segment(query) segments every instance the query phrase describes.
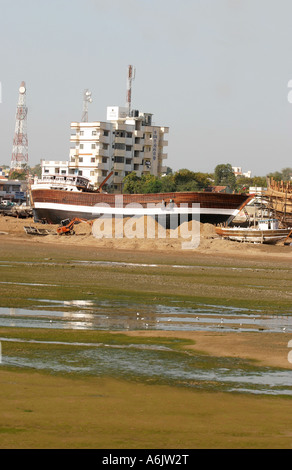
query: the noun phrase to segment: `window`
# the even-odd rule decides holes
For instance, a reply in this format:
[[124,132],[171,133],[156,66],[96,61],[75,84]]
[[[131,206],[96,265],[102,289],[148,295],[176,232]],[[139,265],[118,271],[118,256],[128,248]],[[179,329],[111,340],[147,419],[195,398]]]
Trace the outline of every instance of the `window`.
[[108,159],[107,157],[102,157],[102,163],[107,163]]
[[124,150],[125,148],[125,144],[119,143],[115,143],[115,144],[114,148],[117,149],[119,149]]
[[94,174],[94,171],[90,171],[90,176],[94,176],[95,172]]
[[83,157],[79,157],[79,162],[83,162]]
[[66,174],[66,170],[61,170],[62,175],[63,174]]
[[126,151],[131,151],[132,150],[132,146],[130,145],[126,145]]
[[125,161],[124,157],[120,157],[118,156],[114,158],[114,162],[117,163],[124,163],[124,159]]
[[95,144],[91,144],[91,149],[95,149],[96,147],[96,145]]
[[132,132],[127,132],[126,135],[127,138],[132,138]]
[[91,163],[95,163],[95,157],[91,157]]
[[79,177],[80,175],[81,177],[83,173],[80,169],[78,172]]
[[80,149],[83,149],[84,148],[84,144],[80,144]]
[[83,136],[84,135],[84,131],[80,131],[80,136]]
[[107,170],[102,170],[102,175],[103,177],[107,176],[107,172],[108,174]]
[[129,158],[126,159],[126,164],[129,165],[131,165],[132,160]]
[[92,131],[92,135],[95,136],[93,135],[97,135],[97,133],[94,129],[94,131]]
[[105,130],[104,132],[104,136],[108,136],[109,135],[109,131]]

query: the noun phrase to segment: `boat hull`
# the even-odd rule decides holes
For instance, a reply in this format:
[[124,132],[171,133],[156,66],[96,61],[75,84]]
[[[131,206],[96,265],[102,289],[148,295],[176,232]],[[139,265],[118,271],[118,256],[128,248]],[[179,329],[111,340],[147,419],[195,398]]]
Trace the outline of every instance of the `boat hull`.
[[265,230],[251,229],[242,229],[224,228],[218,227],[215,232],[220,236],[226,239],[234,241],[254,243],[269,244],[274,244],[278,242],[287,238],[291,232],[292,228],[288,229],[278,229],[274,230],[270,229]]
[[31,190],[31,196],[35,221],[42,221],[56,225],[65,219],[71,219],[75,217],[91,220],[101,217],[117,217],[150,216],[162,221],[167,226],[179,225],[184,221],[192,219],[198,220],[203,223],[217,224],[226,222],[236,216],[241,208],[248,202],[249,196],[242,194],[234,194],[198,192],[172,193],[142,194],[127,194],[121,195],[101,193],[71,192],[60,190],[35,188]]
[[268,202],[268,206],[274,215],[280,222],[281,226],[286,227],[292,227],[292,186],[291,182],[279,182],[270,180],[268,184],[268,189],[265,194],[265,198],[267,198]]

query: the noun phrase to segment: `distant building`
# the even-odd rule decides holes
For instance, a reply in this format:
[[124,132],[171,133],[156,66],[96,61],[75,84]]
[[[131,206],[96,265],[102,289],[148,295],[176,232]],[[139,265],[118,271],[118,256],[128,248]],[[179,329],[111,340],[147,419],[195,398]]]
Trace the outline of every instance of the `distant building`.
[[8,168],[6,168],[0,167],[0,177],[7,178],[8,178],[10,169]]
[[212,192],[229,193],[233,193],[233,190],[228,186],[220,186],[216,185],[218,186],[210,186],[205,189],[205,192]]
[[0,182],[0,201],[5,200],[10,200],[11,202],[15,202],[20,203],[25,201],[26,199],[26,193],[27,185],[26,181],[14,180],[2,179],[1,177]]
[[241,167],[232,167],[233,173],[234,171],[235,176],[245,176],[243,177],[251,178],[252,174],[252,172],[250,170],[246,172],[243,172]]
[[42,177],[46,176],[51,175],[65,176],[68,175],[68,168],[69,162],[67,161],[57,161],[45,160],[41,160],[42,176]]
[[266,190],[267,192],[267,187],[249,187],[249,194],[263,195],[265,192]]
[[152,114],[140,112],[136,110],[131,111],[131,116],[127,116],[127,108],[117,107],[107,107],[107,121],[81,122],[71,122],[71,129],[69,162],[63,161],[42,161],[42,176],[50,174],[65,175],[80,175],[88,178],[95,187],[99,186],[109,173],[113,170],[113,176],[109,181],[115,192],[121,192],[123,178],[134,170],[139,177],[143,174],[162,175],[167,171],[162,162],[168,157],[164,149],[168,144],[164,136],[169,132],[169,128],[152,125]]

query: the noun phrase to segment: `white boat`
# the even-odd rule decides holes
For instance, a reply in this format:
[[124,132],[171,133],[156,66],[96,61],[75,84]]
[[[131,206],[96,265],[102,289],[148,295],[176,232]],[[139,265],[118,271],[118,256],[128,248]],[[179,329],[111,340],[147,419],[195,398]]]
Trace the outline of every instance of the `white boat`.
[[279,229],[279,223],[277,219],[263,219],[258,221],[257,226],[253,227],[246,228],[238,227],[216,227],[216,233],[223,238],[228,239],[234,241],[254,243],[265,244],[274,244],[282,240],[286,241],[291,235],[292,238],[292,227],[289,228]]

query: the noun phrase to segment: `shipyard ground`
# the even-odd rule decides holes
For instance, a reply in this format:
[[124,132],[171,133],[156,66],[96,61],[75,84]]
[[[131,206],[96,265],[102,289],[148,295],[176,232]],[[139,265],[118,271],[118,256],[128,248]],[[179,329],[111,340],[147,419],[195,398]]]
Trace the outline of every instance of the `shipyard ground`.
[[[0,449],[67,448],[127,449],[265,448],[292,448],[291,398],[287,397],[253,395],[192,390],[188,388],[113,379],[48,373],[0,366],[0,404],[1,408]],[[88,295],[126,298],[165,303],[171,299],[202,299],[227,305],[245,305],[274,306],[284,311],[291,306],[292,284],[292,246],[248,246],[212,238],[210,227],[198,250],[188,251],[179,249],[179,240],[150,241],[147,247],[143,240],[96,240],[81,226],[74,237],[57,236],[39,237],[26,235],[23,228],[27,221],[0,218],[0,259],[8,265],[1,267],[1,289],[0,306],[27,307],[30,297],[86,299]],[[239,357],[265,365],[290,370],[292,366],[287,359],[290,335],[285,333],[249,333],[148,331],[124,332],[129,336],[139,338],[160,336],[184,338],[193,341],[187,347],[208,355]],[[89,271],[69,263],[72,259],[131,263],[138,266],[96,266]],[[196,274],[186,271],[178,275],[173,265],[195,265],[199,267]],[[22,334],[1,326],[0,336]],[[163,269],[144,268],[143,264],[165,265]],[[50,290],[32,283],[56,285]],[[13,261],[13,269],[8,266]],[[19,283],[17,289],[13,283]]]

